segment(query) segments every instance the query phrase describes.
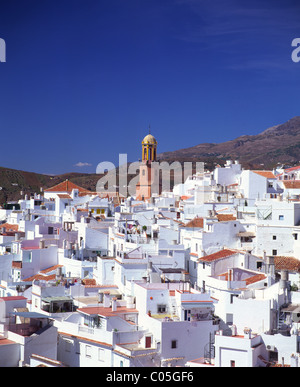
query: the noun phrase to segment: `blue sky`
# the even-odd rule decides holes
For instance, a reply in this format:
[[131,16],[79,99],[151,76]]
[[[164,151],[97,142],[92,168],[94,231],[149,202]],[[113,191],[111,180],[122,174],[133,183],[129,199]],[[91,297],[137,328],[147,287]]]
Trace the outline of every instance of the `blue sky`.
[[291,61],[292,39],[300,37],[300,5],[298,1],[188,0],[34,0],[21,1],[1,0],[0,13],[0,37],[6,41],[6,63],[0,63],[0,114],[1,140],[0,166],[42,173],[56,174],[74,171],[95,173],[98,162],[109,161],[118,164],[119,153],[128,153],[128,161],[136,161],[141,155],[141,140],[147,134],[150,123],[152,134],[158,139],[158,153],[193,146],[203,142],[222,142],[246,134],[257,134],[269,127],[284,122],[300,113],[300,63]]

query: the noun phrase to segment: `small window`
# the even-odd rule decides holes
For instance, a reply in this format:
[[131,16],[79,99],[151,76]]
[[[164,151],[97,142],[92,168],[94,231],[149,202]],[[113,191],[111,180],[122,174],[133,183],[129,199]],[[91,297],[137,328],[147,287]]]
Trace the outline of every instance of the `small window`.
[[232,325],[233,323],[233,314],[231,313],[226,313],[226,324]]
[[91,346],[87,345],[86,345],[85,349],[85,353],[86,357],[89,357],[90,359],[91,355]]
[[177,348],[177,340],[172,340],[171,343],[171,348],[173,349]]
[[273,235],[272,239],[273,237],[273,240],[275,240],[277,239],[276,235]]
[[277,255],[277,250],[272,250],[272,255],[275,256]]
[[257,260],[256,265],[258,270],[261,270],[262,268],[262,262],[258,261]]
[[160,313],[165,313],[166,311],[166,305],[157,305],[157,312]]
[[279,219],[280,221],[284,220],[284,215],[279,215]]
[[297,240],[298,238],[298,234],[296,232],[294,235],[293,233],[294,240]]
[[230,367],[235,367],[235,360],[231,360],[230,363]]
[[104,361],[104,349],[100,348],[98,350],[98,360],[100,361]]

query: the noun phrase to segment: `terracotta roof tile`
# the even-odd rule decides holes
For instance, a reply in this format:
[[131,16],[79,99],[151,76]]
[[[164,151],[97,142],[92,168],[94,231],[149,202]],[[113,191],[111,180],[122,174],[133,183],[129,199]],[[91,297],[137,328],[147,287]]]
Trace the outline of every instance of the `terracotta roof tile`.
[[232,214],[217,214],[217,217],[219,222],[222,221],[229,221],[236,220],[236,217]]
[[297,166],[293,167],[285,169],[284,173],[285,172],[289,172],[293,171],[298,170],[300,169],[300,166]]
[[188,195],[184,195],[179,198],[182,200],[186,200],[193,197]]
[[72,199],[70,195],[68,194],[58,194],[57,196],[61,199]]
[[[254,283],[265,279],[267,275],[259,273],[258,274],[254,274],[254,275],[244,279],[244,280],[246,283],[246,285],[249,285]],[[220,277],[224,277],[224,280],[227,281],[229,277],[228,272],[226,272],[224,273],[219,275]]]
[[183,226],[183,227],[196,228],[203,228],[204,222],[203,218],[195,217],[195,218],[184,225]]
[[82,279],[82,284],[85,285],[96,285],[96,281],[95,279],[91,279],[85,278],[87,279]]
[[57,264],[57,265],[52,266],[46,269],[40,271],[40,273],[45,274],[55,270],[58,268],[63,267],[63,265],[61,265]]
[[91,192],[81,187],[68,180],[65,180],[65,181],[58,184],[50,188],[46,189],[45,188],[45,192],[66,192],[71,193],[73,189],[78,189],[80,193],[81,192]]
[[111,344],[94,340],[90,338],[82,336],[74,335],[72,332],[72,334],[60,331],[59,330],[59,334],[64,336],[71,337],[75,337],[80,340],[94,343],[106,346],[111,348],[112,346]]
[[5,228],[7,232],[8,231],[18,231],[19,226],[16,224],[14,224],[4,223],[0,225],[0,229],[3,228]]
[[22,261],[12,261],[12,267],[17,269],[21,269],[22,267]]
[[47,276],[41,274],[37,274],[22,280],[25,282],[32,282],[34,280],[38,280],[51,281],[55,280],[56,276],[56,274],[49,275]]
[[118,314],[133,313],[138,313],[138,310],[133,308],[129,308],[122,306],[118,306],[116,311],[113,312],[111,307],[101,307],[95,306],[97,307],[88,307],[78,308],[77,311],[90,315],[99,315],[108,317],[115,316],[120,315]]
[[0,337],[0,346],[3,345],[17,344],[15,343],[17,342],[4,338],[5,337]]
[[272,171],[260,170],[255,170],[251,171],[253,172],[267,178],[274,179],[276,179],[276,177]]
[[278,270],[286,270],[294,272],[300,272],[300,260],[294,257],[280,256],[274,256],[275,269]]
[[92,196],[97,195],[97,192],[87,191],[89,190],[85,190],[78,193],[79,197],[82,197],[88,195]]
[[300,189],[300,180],[286,180],[288,181],[283,181],[284,187],[287,189]]
[[199,258],[198,261],[201,262],[211,262],[220,259],[228,257],[237,253],[236,251],[231,250],[227,249],[223,249],[215,253],[205,256]]
[[263,280],[267,277],[266,276],[265,274],[258,274],[254,275],[246,279],[245,278],[246,284],[247,285],[252,284],[259,281]]

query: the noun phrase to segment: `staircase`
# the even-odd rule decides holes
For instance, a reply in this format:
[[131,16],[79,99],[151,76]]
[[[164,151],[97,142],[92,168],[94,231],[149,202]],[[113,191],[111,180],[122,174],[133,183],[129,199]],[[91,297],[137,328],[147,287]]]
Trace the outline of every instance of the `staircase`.
[[212,359],[216,358],[215,357],[215,345],[214,347],[215,339],[215,332],[211,333],[210,332],[209,343],[206,344],[204,350],[204,358],[206,363],[211,364],[212,364]]
[[260,219],[267,220],[271,220],[272,218],[272,206],[270,206],[264,209],[258,209],[257,212],[257,218]]
[[176,302],[175,297],[170,297],[171,302],[170,303],[170,314],[172,315],[172,319],[178,319],[177,310],[177,306]]
[[279,313],[278,319],[278,323],[277,327],[278,331],[282,331],[286,330],[285,317],[285,313],[281,312],[282,313]]

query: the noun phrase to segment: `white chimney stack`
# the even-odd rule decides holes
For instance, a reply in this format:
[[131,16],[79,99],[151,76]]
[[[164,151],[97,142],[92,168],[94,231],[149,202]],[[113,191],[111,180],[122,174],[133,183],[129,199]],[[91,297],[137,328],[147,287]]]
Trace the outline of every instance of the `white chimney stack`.
[[115,296],[112,300],[112,312],[118,311],[117,310],[117,299]]
[[104,292],[104,300],[103,307],[108,308],[110,307],[110,292]]

